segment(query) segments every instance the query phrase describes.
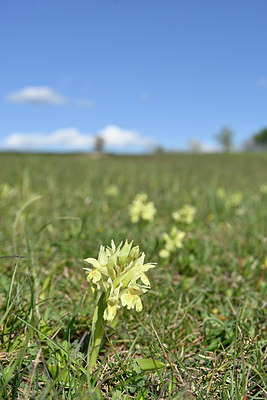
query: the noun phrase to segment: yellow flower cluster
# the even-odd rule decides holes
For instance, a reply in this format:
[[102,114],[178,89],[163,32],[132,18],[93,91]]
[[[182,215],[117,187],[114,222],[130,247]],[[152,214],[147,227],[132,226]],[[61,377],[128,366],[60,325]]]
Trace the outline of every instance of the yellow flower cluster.
[[16,190],[13,188],[7,183],[2,183],[4,184],[0,184],[0,198],[6,198],[14,196],[16,194]]
[[108,186],[105,191],[106,196],[111,197],[115,197],[119,194],[119,190],[117,186],[112,184],[113,185]]
[[148,199],[146,194],[142,193],[143,194],[137,194],[129,208],[130,215],[132,223],[136,223],[140,220],[149,221],[153,220],[156,210],[153,202],[149,201],[147,201]]
[[227,208],[233,208],[237,207],[241,204],[243,197],[242,193],[240,192],[236,192],[232,194],[226,199],[226,203],[225,203]]
[[233,208],[237,207],[241,204],[243,197],[242,193],[240,192],[239,191],[231,194],[227,194],[224,188],[220,187],[216,190],[216,196],[221,199],[225,199],[225,204],[226,208]]
[[196,208],[191,205],[184,205],[180,210],[173,212],[172,216],[175,221],[178,222],[189,224],[190,224],[193,222],[196,211]]
[[173,253],[177,248],[179,248],[183,247],[183,240],[185,236],[185,232],[182,231],[177,229],[176,227],[172,227],[170,234],[167,234],[166,232],[162,234],[162,237],[165,243],[163,249],[161,249],[159,253],[160,257],[164,258],[168,258],[172,252]]
[[[84,268],[87,272],[87,279],[92,285],[93,290],[99,290],[105,293],[106,306],[103,317],[108,321],[112,321],[114,318],[118,309],[122,306],[128,309],[136,309],[138,312],[142,310],[142,304],[140,295],[146,292],[150,288],[150,284],[149,280],[145,274],[149,269],[155,267],[154,263],[144,264],[145,254],[139,250],[139,246],[132,247],[132,242],[130,243],[126,240],[124,245],[122,241],[117,248],[113,240],[111,240],[111,247],[107,247],[101,246],[100,249],[98,259],[92,258],[87,258],[84,261],[92,266],[91,268]],[[140,280],[142,284],[136,282]]]
[[267,184],[262,184],[260,187],[260,191],[264,194],[267,194]]
[[223,199],[226,195],[225,189],[222,187],[218,187],[220,188],[217,188],[216,192],[216,196],[221,199]]

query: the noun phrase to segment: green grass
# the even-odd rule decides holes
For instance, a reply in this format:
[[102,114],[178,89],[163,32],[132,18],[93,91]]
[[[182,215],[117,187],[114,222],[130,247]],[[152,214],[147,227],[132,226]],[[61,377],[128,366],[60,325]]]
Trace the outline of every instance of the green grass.
[[[199,155],[165,155],[141,157],[73,155],[32,155],[0,154],[0,398],[5,399],[228,399],[240,400],[266,398],[266,359],[264,353],[266,346],[266,286],[264,278],[267,249],[267,194],[260,193],[259,186],[267,182],[267,154]],[[89,290],[85,277],[83,258],[97,256],[100,244],[109,245],[112,238],[117,243],[126,238],[135,242],[146,255],[146,261],[157,262],[157,267],[149,272],[152,289],[142,297],[144,309],[141,313],[119,309],[117,325],[107,328],[98,363],[92,375],[87,373],[87,355],[90,338],[91,322],[96,300]],[[171,213],[185,204],[191,204],[198,209],[192,225],[179,227],[187,231],[183,246],[168,260],[161,259],[158,254],[163,245],[161,232],[169,232],[174,223]],[[146,224],[131,224],[128,208],[136,194],[146,192],[157,209],[156,219]],[[133,360],[140,357],[156,359],[165,363],[166,368],[144,374]],[[225,188],[228,197],[239,191],[243,196],[240,206],[227,207],[225,199],[219,199],[215,192],[219,186]],[[118,185],[119,193],[116,197],[107,197],[106,188],[112,184]],[[7,182],[10,188],[4,193],[3,186]]]

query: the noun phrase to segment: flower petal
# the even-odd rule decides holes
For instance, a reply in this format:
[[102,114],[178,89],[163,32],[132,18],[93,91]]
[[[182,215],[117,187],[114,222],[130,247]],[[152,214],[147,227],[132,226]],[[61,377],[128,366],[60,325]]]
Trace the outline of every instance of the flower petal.
[[129,291],[125,291],[121,296],[121,302],[123,307],[127,306],[127,309],[133,309],[135,305],[135,296],[130,294],[130,292]]
[[104,313],[103,315],[104,319],[108,321],[112,321],[114,318],[116,314],[117,308],[117,304],[112,305],[108,304],[106,310],[105,308]]
[[141,312],[143,308],[142,303],[142,302],[139,296],[135,296],[137,297],[135,307],[137,312]]
[[168,258],[170,254],[171,253],[167,250],[165,249],[162,249],[161,251],[160,249],[159,256],[163,258]]
[[102,246],[100,248],[98,259],[99,261],[102,266],[107,264],[108,260],[108,257],[106,253],[105,248],[106,247]]
[[87,279],[88,281],[92,280],[92,281],[95,285],[99,280],[100,282],[101,277],[101,273],[96,269],[94,269],[88,274]]
[[146,275],[143,273],[141,273],[140,276],[141,281],[145,284],[144,285],[151,287],[150,286],[150,282]]
[[85,262],[92,265],[96,268],[98,269],[101,268],[101,265],[99,261],[94,258],[88,258],[84,259]]

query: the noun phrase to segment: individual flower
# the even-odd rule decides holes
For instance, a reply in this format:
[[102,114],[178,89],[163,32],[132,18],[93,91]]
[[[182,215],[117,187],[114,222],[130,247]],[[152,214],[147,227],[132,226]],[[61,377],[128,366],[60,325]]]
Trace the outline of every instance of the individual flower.
[[209,221],[213,221],[215,217],[214,214],[210,213],[210,215],[209,213],[207,217]]
[[266,194],[267,194],[267,184],[262,184],[260,187],[260,189],[261,193]]
[[184,205],[182,208],[177,211],[173,212],[172,216],[175,221],[175,222],[179,222],[183,223],[190,224],[193,222],[196,211],[196,208],[191,205]]
[[133,283],[130,286],[122,292],[121,296],[121,300],[122,306],[127,307],[127,309],[132,309],[136,308],[136,311],[140,312],[141,310],[142,312],[142,303],[140,297],[140,295],[146,292],[146,289],[141,287],[140,286]]
[[111,290],[109,296],[107,300],[107,306],[105,310],[104,311],[104,315],[103,315],[105,320],[112,321],[114,318],[116,314],[118,308],[120,308],[119,301],[120,289],[121,285],[120,285],[114,290],[113,291],[113,286],[111,281]]
[[88,196],[84,198],[84,204],[87,206],[91,205],[92,201],[92,199]]
[[132,223],[136,223],[140,220],[149,221],[153,220],[156,210],[153,202],[149,201],[148,202],[147,195],[143,193],[141,194],[137,194],[129,208],[130,215]]
[[229,194],[226,193],[224,188],[218,188],[216,192],[217,197],[224,201],[225,207],[229,209],[230,208],[235,208],[239,207],[242,201],[243,197],[242,193],[239,191]]
[[132,247],[132,242],[128,244],[128,241],[123,242],[117,247],[112,239],[110,247],[101,246],[99,252],[98,259],[92,258],[88,258],[84,260],[91,268],[85,268],[87,275],[87,279],[91,284],[93,291],[98,290],[105,294],[105,308],[103,316],[105,320],[112,321],[114,318],[118,309],[122,306],[130,309],[135,308],[137,312],[142,310],[142,304],[140,295],[146,292],[150,287],[150,283],[145,273],[150,269],[155,267],[155,263],[144,263],[145,254],[139,250],[139,246]]
[[8,183],[2,183],[4,184],[0,184],[0,198],[2,197],[3,199],[14,196],[16,193],[16,189],[12,188]]
[[105,191],[106,196],[111,197],[115,197],[119,194],[119,190],[117,186],[113,184],[109,186],[108,186]]
[[222,187],[218,187],[220,188],[217,188],[216,192],[216,196],[221,199],[225,198],[226,194],[226,192],[224,188]]
[[241,203],[243,198],[243,196],[241,192],[236,192],[228,196],[226,200],[226,204],[225,202],[227,208],[234,208],[238,207]]
[[172,227],[170,234],[166,233],[166,232],[162,234],[162,237],[165,243],[163,249],[161,249],[159,253],[160,257],[165,258],[167,258],[178,249],[183,247],[183,240],[185,236],[185,232],[182,231],[177,229],[176,227]]

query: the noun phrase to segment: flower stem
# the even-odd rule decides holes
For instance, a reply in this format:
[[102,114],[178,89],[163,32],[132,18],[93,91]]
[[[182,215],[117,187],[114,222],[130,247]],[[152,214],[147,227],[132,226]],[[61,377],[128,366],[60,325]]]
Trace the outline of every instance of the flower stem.
[[103,317],[104,311],[106,307],[105,293],[103,292],[99,300],[94,313],[92,324],[92,333],[93,337],[92,342],[90,348],[88,352],[88,367],[89,373],[91,373],[94,366],[97,360],[97,359],[99,352],[102,339],[104,334],[104,330],[106,325],[106,322]]

